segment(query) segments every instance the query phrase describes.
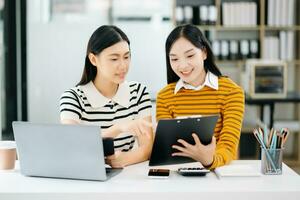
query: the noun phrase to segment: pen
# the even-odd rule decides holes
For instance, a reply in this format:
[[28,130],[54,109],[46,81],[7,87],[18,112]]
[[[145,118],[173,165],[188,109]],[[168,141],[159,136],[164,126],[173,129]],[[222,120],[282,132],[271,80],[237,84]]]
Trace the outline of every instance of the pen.
[[268,134],[267,125],[265,125],[264,129],[263,140],[264,138],[264,142],[267,146],[268,140]]
[[283,147],[287,139],[289,134],[289,130],[287,129],[285,129],[283,135],[283,140],[282,145]]
[[270,147],[270,149],[276,149],[277,135],[277,131],[275,130],[272,137],[272,141]]
[[269,160],[274,170],[277,172],[277,170],[273,161],[273,160],[270,155],[265,146],[262,138],[261,135],[258,135],[258,139],[262,142],[260,142],[262,147],[265,151],[265,153]]
[[273,134],[274,133],[274,129],[272,128],[270,133],[268,139],[267,147],[270,148],[271,143]]
[[255,128],[253,131],[253,133],[258,142],[260,143],[258,137],[257,136],[258,132]]

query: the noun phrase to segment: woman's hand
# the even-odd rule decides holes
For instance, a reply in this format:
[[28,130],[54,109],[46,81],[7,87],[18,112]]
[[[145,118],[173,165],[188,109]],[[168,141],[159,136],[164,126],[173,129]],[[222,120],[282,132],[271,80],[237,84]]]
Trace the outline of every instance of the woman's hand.
[[111,155],[112,156],[107,156],[105,159],[105,163],[109,165],[113,168],[123,168],[127,165],[126,163],[126,159],[124,155],[125,155],[124,152],[118,151],[116,151],[115,154]]
[[115,154],[106,158],[106,163],[110,165],[115,168],[119,168],[136,163],[138,163],[144,161],[148,159],[151,153],[153,141],[152,124],[151,120],[151,116],[149,116],[142,119],[134,120],[121,123],[114,125],[118,132],[118,133],[123,132],[129,132],[136,136],[137,136],[138,146],[138,148],[130,150],[131,151],[126,152],[116,151]]
[[119,128],[120,132],[128,132],[138,137],[141,136],[147,136],[148,138],[152,137],[152,123],[144,119],[135,119],[137,120],[128,121],[117,124],[118,128]]
[[152,129],[151,116],[140,119],[133,120],[117,123],[109,128],[104,130],[102,130],[101,135],[102,133],[102,137],[110,137],[114,138],[118,136],[120,133],[125,132],[129,133],[138,137],[141,136],[147,137],[148,138],[152,137]]
[[180,152],[173,153],[172,156],[179,156],[188,157],[200,162],[202,165],[207,166],[212,164],[213,160],[213,156],[215,152],[216,145],[216,141],[215,137],[213,137],[211,143],[207,145],[203,145],[200,141],[198,137],[194,132],[192,135],[193,139],[194,137],[195,145],[192,145],[181,139],[177,141],[183,146],[173,145],[172,148],[177,150]]

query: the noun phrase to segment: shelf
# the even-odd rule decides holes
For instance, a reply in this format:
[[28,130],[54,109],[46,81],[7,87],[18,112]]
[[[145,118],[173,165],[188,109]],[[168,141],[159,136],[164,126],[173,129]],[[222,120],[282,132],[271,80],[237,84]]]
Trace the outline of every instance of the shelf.
[[300,26],[298,25],[296,26],[275,26],[277,27],[273,26],[275,27],[271,26],[261,26],[267,31],[300,31]]
[[293,64],[300,65],[300,60],[291,60],[293,61],[289,61],[286,63]]
[[243,63],[246,61],[244,60],[217,60],[214,62],[221,63]]
[[227,31],[258,31],[260,30],[260,26],[230,26],[213,25],[198,25],[198,28],[201,30],[210,30]]
[[[216,63],[221,63],[219,64],[226,63],[232,63],[241,64],[245,63],[246,60],[215,60]],[[289,64],[293,64],[300,65],[300,60],[290,60],[288,61],[284,61],[287,62]],[[260,59],[262,58],[258,58],[256,59]]]
[[275,27],[271,26],[249,26],[231,26],[213,25],[196,25],[198,26],[200,30],[209,30],[228,31],[258,31],[263,29],[266,31],[300,31],[300,26],[279,26]]

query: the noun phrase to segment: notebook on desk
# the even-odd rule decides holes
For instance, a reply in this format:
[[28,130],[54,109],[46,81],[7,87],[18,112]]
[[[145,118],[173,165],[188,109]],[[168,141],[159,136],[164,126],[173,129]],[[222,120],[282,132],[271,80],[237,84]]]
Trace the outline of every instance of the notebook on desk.
[[27,122],[13,122],[13,130],[18,152],[18,157],[20,161],[20,169],[22,174],[28,176],[76,179],[104,181],[113,176],[119,173],[122,169],[106,169],[104,159],[104,154],[102,141],[100,132],[100,127],[96,126],[78,125],[48,124],[39,124]]
[[231,164],[223,166],[222,166],[215,169],[214,171],[219,178],[226,177],[256,177],[261,176],[261,174],[258,169],[253,166],[245,164]]

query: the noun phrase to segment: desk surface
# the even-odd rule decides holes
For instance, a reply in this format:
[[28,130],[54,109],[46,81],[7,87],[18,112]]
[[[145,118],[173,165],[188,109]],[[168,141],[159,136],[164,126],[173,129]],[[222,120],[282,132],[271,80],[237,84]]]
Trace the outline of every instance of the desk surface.
[[[214,173],[210,173],[205,177],[183,177],[173,172],[168,179],[152,179],[147,177],[148,163],[144,162],[136,165],[130,166],[123,170],[122,173],[105,182],[73,180],[45,178],[27,177],[20,174],[18,169],[10,171],[0,171],[0,200],[20,199],[24,200],[28,199],[32,200],[37,199],[41,200],[46,199],[70,199],[74,200],[79,199],[106,199],[104,200],[113,199],[137,199],[141,200],[154,199],[191,199],[202,198],[223,200],[226,199],[270,199],[274,200],[279,199],[283,199],[287,197],[291,200],[300,198],[300,177],[292,170],[284,164],[283,169],[283,175],[274,175],[255,177],[228,177],[219,179]],[[252,165],[260,171],[260,161],[233,161],[232,164],[243,164]]]

